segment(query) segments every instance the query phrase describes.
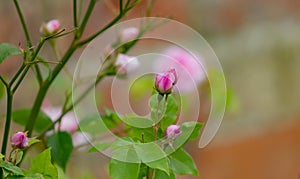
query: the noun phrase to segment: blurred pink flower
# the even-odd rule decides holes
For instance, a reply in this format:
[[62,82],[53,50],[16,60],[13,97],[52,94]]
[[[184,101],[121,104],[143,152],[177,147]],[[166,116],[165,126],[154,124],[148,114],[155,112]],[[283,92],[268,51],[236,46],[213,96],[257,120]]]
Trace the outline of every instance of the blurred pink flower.
[[177,75],[175,69],[172,69],[167,72],[162,74],[158,74],[156,75],[155,86],[156,90],[161,94],[168,94],[172,92],[172,89],[175,84],[176,84],[177,80]]
[[123,42],[127,42],[132,40],[136,40],[134,39],[138,36],[139,32],[139,29],[134,27],[127,27],[129,28],[125,28],[121,33],[121,41]]
[[53,20],[51,20],[47,22],[48,23],[42,25],[40,31],[43,35],[47,35],[52,34],[56,32],[60,29],[60,21],[55,19]]
[[202,68],[200,64],[201,62],[201,58],[179,47],[173,46],[168,48],[162,53],[163,57],[158,60],[154,67],[156,71],[165,71],[173,67],[176,71],[178,76],[178,82],[176,86],[180,92],[189,92],[194,89],[194,85],[197,85],[196,86],[200,83],[205,80],[205,73]]
[[81,146],[89,143],[89,140],[91,140],[91,136],[89,134],[82,132],[75,132],[72,136],[72,140],[74,148],[75,147],[79,147]]
[[139,68],[140,64],[137,58],[132,56],[130,56],[123,54],[119,54],[117,57],[115,64],[118,68],[118,74],[122,75],[126,75],[133,72]]
[[[65,131],[71,134],[77,131],[78,127],[77,121],[73,113],[71,112],[69,112],[63,117],[61,121],[60,128],[61,131]],[[57,107],[52,107],[46,106],[48,107],[42,106],[42,109],[44,113],[50,117],[52,121],[54,121],[58,119],[58,118],[61,114],[61,108]],[[58,123],[55,127],[55,130],[58,130],[59,125]]]
[[22,132],[18,132],[14,134],[11,138],[11,143],[12,147],[19,148],[19,149],[23,149],[27,147],[28,147],[29,144],[28,143],[29,140],[26,134],[27,133]]

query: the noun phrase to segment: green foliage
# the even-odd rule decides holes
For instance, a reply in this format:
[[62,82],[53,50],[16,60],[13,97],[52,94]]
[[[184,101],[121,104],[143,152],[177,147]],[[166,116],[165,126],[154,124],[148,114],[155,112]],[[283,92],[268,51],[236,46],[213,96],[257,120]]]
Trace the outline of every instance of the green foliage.
[[[130,131],[128,132],[128,136],[132,138],[137,141],[148,143],[148,142],[152,142],[154,139],[154,131],[152,127],[151,128],[147,128],[143,129],[132,127]],[[160,134],[159,132],[158,137],[161,137],[161,133]],[[144,140],[143,142],[142,136],[143,136]]]
[[23,169],[21,169],[18,167],[9,162],[3,161],[4,160],[0,160],[0,167],[3,168],[1,169],[6,171],[5,173],[8,175],[15,175],[24,176],[24,174],[22,170]]
[[146,118],[138,117],[131,115],[127,115],[124,119],[123,121],[128,125],[133,126],[139,128],[147,128],[152,127],[153,123],[154,122]]
[[88,150],[89,153],[97,152],[106,150],[108,148],[112,145],[112,142],[99,142],[95,144],[94,143],[93,147]]
[[[175,149],[179,149],[178,148],[183,146],[190,140],[192,140],[197,139],[200,134],[200,130],[202,126],[202,123],[194,122],[186,122],[182,124],[180,124],[182,133],[181,134],[176,140],[172,142]],[[170,153],[174,151],[175,150],[167,146],[166,151],[166,153]]]
[[79,123],[80,129],[82,132],[86,132],[92,135],[95,135],[107,132],[109,128],[110,129],[111,129],[116,126],[117,126],[120,121],[121,121],[117,114],[115,112],[108,110],[107,109],[107,114],[102,116],[101,117],[98,113],[89,115],[82,119]]
[[171,166],[173,171],[178,174],[182,175],[189,174],[193,175],[198,176],[198,171],[194,162],[191,156],[186,152],[182,149],[179,149],[173,153],[168,157],[170,160]]
[[50,149],[51,148],[47,149],[35,157],[32,161],[30,168],[30,172],[33,173],[38,173],[43,175],[45,179],[57,179],[58,177],[57,169],[56,168],[51,162],[51,156]]
[[138,163],[129,163],[120,161],[113,159],[111,159],[109,166],[109,172],[110,176],[114,179],[133,179],[138,178],[139,174],[140,166],[142,164]]
[[[166,104],[164,104],[165,102],[165,98],[167,97],[162,98],[162,96],[158,94],[155,94],[151,96],[150,101],[151,115],[151,119],[156,123],[160,121],[160,126],[163,131],[166,130],[167,127],[175,122],[178,114],[178,106],[176,101],[175,98],[170,95],[168,95]],[[157,109],[158,107],[158,111],[157,113]]]
[[55,163],[59,166],[64,170],[65,170],[67,163],[73,150],[72,139],[69,133],[65,132],[59,132],[50,136],[47,140],[47,146],[51,148],[51,155]]
[[13,151],[11,155],[12,157],[11,156],[11,161],[15,161],[15,163],[16,165],[20,163],[22,159],[23,155],[23,151],[19,149],[17,149]]
[[[40,111],[37,117],[36,124],[35,122],[34,130],[38,132],[43,132],[47,127],[51,126],[53,122],[52,121],[44,112]],[[12,120],[18,124],[24,126],[28,123],[29,117],[31,110],[32,109],[20,109],[12,112]]]
[[134,149],[135,144],[133,140],[130,138],[120,138],[113,142],[113,143],[111,147],[113,151],[113,158],[117,160],[130,162],[133,163],[140,163],[140,159],[136,152],[135,147]]
[[13,45],[6,43],[1,43],[0,46],[0,64],[9,56],[21,54],[21,52],[18,48]]
[[165,172],[164,172],[160,170],[156,170],[154,179],[176,179],[176,177],[173,172],[172,170],[168,176]]
[[169,163],[165,153],[157,144],[153,143],[145,143],[143,144],[137,144],[134,146],[137,154],[138,156],[141,160],[144,163],[148,166],[152,168],[159,169],[169,174]]
[[200,134],[200,129],[202,128],[203,124],[198,122],[186,122],[181,125],[181,129],[183,132],[184,133],[190,134],[188,138],[188,140],[192,140],[197,139]]

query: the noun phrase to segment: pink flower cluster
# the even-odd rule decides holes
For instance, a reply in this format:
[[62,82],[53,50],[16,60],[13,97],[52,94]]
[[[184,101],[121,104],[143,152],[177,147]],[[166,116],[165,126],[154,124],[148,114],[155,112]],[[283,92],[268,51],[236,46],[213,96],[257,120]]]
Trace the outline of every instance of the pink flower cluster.
[[[62,118],[61,123],[59,126],[58,123],[55,127],[56,132],[58,129],[58,127],[60,127],[60,131],[64,131],[69,133],[71,135],[74,148],[75,147],[80,146],[84,144],[88,143],[88,139],[86,138],[90,138],[90,136],[81,132],[78,131],[78,124],[75,115],[71,112],[69,112]],[[43,112],[49,116],[53,122],[58,119],[58,118],[61,114],[61,108],[57,107],[53,107],[48,105],[43,105],[42,108]]]

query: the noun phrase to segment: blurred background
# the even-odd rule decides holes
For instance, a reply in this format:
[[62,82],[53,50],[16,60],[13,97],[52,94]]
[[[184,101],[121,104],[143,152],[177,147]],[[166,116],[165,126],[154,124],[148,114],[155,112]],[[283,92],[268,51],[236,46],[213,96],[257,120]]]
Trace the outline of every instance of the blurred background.
[[[177,178],[226,179],[299,179],[300,167],[300,40],[300,0],[267,0],[263,1],[243,0],[224,0],[220,1],[212,0],[192,1],[171,0],[173,1],[157,1],[154,5],[152,15],[156,16],[169,17],[188,25],[198,31],[207,41],[215,51],[223,68],[230,93],[230,101],[221,127],[213,141],[204,149],[198,149],[198,140],[189,144],[185,147],[191,154],[195,160],[200,173],[199,177],[183,176]],[[40,26],[43,22],[53,19],[60,19],[62,26],[68,29],[72,29],[72,1],[29,0],[20,1],[34,44],[38,43]],[[108,158],[99,154],[88,154],[84,151],[77,150],[73,153],[67,169],[67,176],[77,179],[108,178],[107,172]],[[25,46],[26,43],[23,32],[12,1],[0,1],[0,43],[5,42]],[[89,22],[85,35],[90,34],[103,26],[113,18],[118,7],[118,1],[111,0],[99,0]],[[71,88],[71,77],[67,74],[72,73],[81,52],[79,49],[67,66],[68,72],[64,71],[52,86],[47,97],[53,105],[61,105],[66,91]],[[38,86],[31,71],[18,90],[13,104],[15,108],[27,108],[32,105]],[[0,65],[0,74],[8,78],[14,74],[21,63],[21,57],[11,57]],[[143,2],[124,19],[130,19],[134,17],[143,17],[147,2]],[[57,43],[61,53],[65,51],[70,41],[71,37],[65,37]],[[5,111],[5,97],[2,86],[0,85],[0,110],[2,115]],[[46,58],[54,58],[54,54],[45,46],[42,51],[42,55]],[[108,94],[99,94],[99,101],[109,105]],[[201,109],[200,120],[205,121],[209,108]],[[4,121],[1,117],[0,124],[2,137]],[[100,85],[105,88],[110,84],[109,80]],[[23,128],[13,125],[15,131]],[[201,93],[205,99],[205,92]]]

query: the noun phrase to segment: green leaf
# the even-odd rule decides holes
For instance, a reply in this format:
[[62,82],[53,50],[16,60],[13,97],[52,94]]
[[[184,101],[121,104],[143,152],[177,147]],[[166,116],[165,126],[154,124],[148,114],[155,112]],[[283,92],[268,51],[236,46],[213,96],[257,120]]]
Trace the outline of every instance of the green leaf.
[[110,131],[107,129],[110,129],[116,126],[119,122],[120,121],[118,116],[117,115],[117,114],[111,112],[108,115],[100,116],[98,113],[89,115],[84,118],[79,122],[80,130],[83,132],[90,133],[88,134],[95,135],[107,132]]
[[24,175],[26,176],[8,176],[7,179],[45,179],[45,178],[42,174],[38,173],[34,173],[28,172]]
[[144,163],[149,167],[159,169],[169,174],[169,163],[165,153],[164,152],[157,144],[153,143],[144,143],[140,144],[135,144],[135,148],[138,156],[142,161]]
[[69,159],[73,149],[72,140],[72,139],[69,133],[65,132],[59,132],[52,135],[48,138],[46,142],[48,147],[51,147],[51,155],[55,163],[59,166],[64,170],[65,170],[67,162]]
[[97,152],[106,150],[107,148],[111,147],[113,142],[99,142],[95,144],[94,143],[93,147],[88,150],[89,153]]
[[153,94],[150,98],[150,103],[151,119],[152,119],[154,123],[158,123],[160,119],[164,114],[166,110],[166,108],[163,108],[164,98],[162,98],[162,96],[158,94]]
[[197,139],[200,133],[200,129],[201,129],[203,125],[202,123],[194,122],[186,122],[182,124],[181,125],[181,129],[183,132],[184,133],[190,134],[191,135],[187,138],[190,140],[192,140]]
[[[22,159],[23,155],[23,151],[19,149],[18,149],[14,150],[15,151],[11,154],[12,158],[11,156],[11,161],[16,161],[16,164],[19,164]],[[17,153],[17,159],[15,159],[16,155]]]
[[33,138],[34,139],[30,139],[28,143],[29,146],[31,146],[36,143],[39,143],[41,141],[39,139]]
[[57,179],[58,177],[57,169],[56,169],[54,165],[52,165],[51,160],[51,156],[50,149],[51,148],[47,149],[35,157],[32,161],[30,168],[30,172],[33,173],[39,173],[43,175],[45,179]]
[[178,106],[176,101],[175,98],[169,95],[167,100],[166,111],[161,121],[160,126],[163,131],[165,131],[169,125],[174,124],[174,123],[176,120],[178,113]]
[[190,140],[198,139],[196,138],[199,136],[201,127],[202,127],[202,123],[194,122],[186,122],[182,124],[180,124],[182,133],[180,135],[176,140],[172,141],[171,141],[173,145],[172,149],[168,144],[166,144],[167,146],[165,149],[166,153],[169,153],[167,154],[174,152],[174,148],[175,150],[183,146]]
[[140,166],[140,163],[128,163],[120,161],[113,159],[111,159],[109,166],[109,172],[110,176],[114,179],[133,179],[138,178]]
[[156,170],[154,179],[176,179],[176,177],[172,171],[171,170],[170,175],[168,175],[164,172],[160,170]]
[[171,165],[172,168],[174,172],[178,174],[183,175],[189,174],[197,176],[199,175],[198,172],[197,168],[191,156],[186,152],[182,149],[178,149],[178,150],[171,154],[169,157]]
[[57,167],[58,175],[58,179],[68,179],[68,178],[64,172],[59,166],[55,165],[56,169]]
[[[152,120],[156,123],[160,121],[160,126],[163,131],[166,130],[167,127],[175,122],[178,114],[178,106],[176,101],[175,98],[170,95],[168,95],[167,102],[165,102],[165,96],[162,100],[161,97],[161,96],[157,94],[155,94],[151,96],[150,101],[151,116]],[[158,107],[158,112],[157,110]]]
[[[31,109],[20,109],[13,111],[12,116],[12,120],[18,124],[24,126],[28,123],[29,116],[31,111]],[[36,124],[35,122],[34,130],[38,132],[43,132],[48,126],[52,125],[53,122],[52,121],[44,112],[40,111],[37,117]]]
[[113,154],[113,158],[117,160],[122,161],[133,163],[140,163],[140,159],[138,156],[134,147],[134,141],[130,138],[120,138],[113,142],[112,146]]
[[0,161],[0,167],[3,168],[9,172],[15,175],[19,175],[24,176],[24,174],[22,170],[20,170],[22,169],[18,167],[9,162],[8,162],[1,160]]
[[132,126],[138,128],[148,128],[153,126],[153,121],[146,118],[139,117],[131,115],[127,115],[123,120],[127,125]]
[[151,128],[147,128],[143,129],[137,128],[132,127],[130,131],[128,132],[128,136],[132,137],[132,138],[137,140],[141,142],[143,142],[142,139],[142,135],[144,135],[144,143],[152,142],[154,139],[154,131],[152,127]]
[[0,64],[9,56],[21,54],[21,51],[16,47],[10,44],[6,43],[1,43],[0,46]]

